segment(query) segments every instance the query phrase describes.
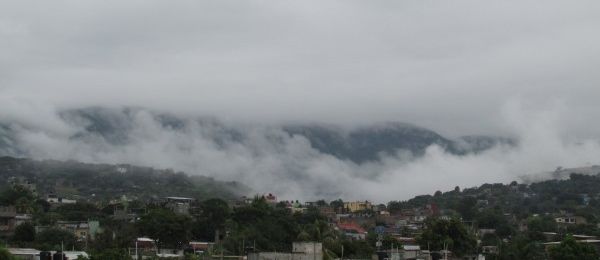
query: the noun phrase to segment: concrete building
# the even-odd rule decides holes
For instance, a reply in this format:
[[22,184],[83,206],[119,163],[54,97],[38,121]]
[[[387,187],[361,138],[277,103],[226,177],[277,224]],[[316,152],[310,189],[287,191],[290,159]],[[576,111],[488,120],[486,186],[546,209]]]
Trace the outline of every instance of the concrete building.
[[555,217],[555,222],[559,224],[574,224],[572,225],[581,224],[587,224],[587,222],[585,218],[580,216],[561,216],[556,218]]
[[280,252],[256,252],[248,254],[247,260],[323,260],[323,252],[322,243],[316,242],[294,242],[292,245],[292,252],[288,253]]
[[77,202],[76,200],[66,199],[53,194],[49,194],[46,199],[47,202],[53,204],[74,204]]
[[190,214],[190,210],[191,204],[195,199],[191,198],[181,197],[167,197],[165,206],[170,209],[174,212],[180,214]]
[[373,205],[368,201],[357,201],[353,202],[344,202],[344,208],[349,212],[355,212],[367,210],[371,210],[373,209]]
[[98,221],[86,221],[82,222],[76,221],[57,221],[56,226],[57,228],[68,231],[74,234],[78,239],[78,240],[83,241],[87,239],[93,240],[99,231],[100,227]]
[[195,252],[193,253],[202,253],[210,251],[214,246],[216,244],[212,242],[204,242],[194,241],[190,241],[189,244],[190,248]]
[[14,230],[16,226],[16,218],[17,214],[16,209],[14,206],[0,206],[0,236],[7,236],[11,235]]
[[294,242],[292,246],[292,252],[293,260],[323,260],[323,252],[322,243],[314,242]]

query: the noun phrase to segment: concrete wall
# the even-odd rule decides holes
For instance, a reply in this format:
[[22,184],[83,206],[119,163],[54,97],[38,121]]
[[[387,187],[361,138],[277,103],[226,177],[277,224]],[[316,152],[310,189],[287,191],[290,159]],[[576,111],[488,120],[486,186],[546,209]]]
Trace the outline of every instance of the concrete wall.
[[261,252],[259,253],[249,253],[248,256],[248,260],[292,260],[292,255],[291,253],[287,253],[267,252]]
[[253,253],[248,253],[248,260],[323,260],[322,243],[306,242],[295,242],[292,246],[292,253],[267,252]]

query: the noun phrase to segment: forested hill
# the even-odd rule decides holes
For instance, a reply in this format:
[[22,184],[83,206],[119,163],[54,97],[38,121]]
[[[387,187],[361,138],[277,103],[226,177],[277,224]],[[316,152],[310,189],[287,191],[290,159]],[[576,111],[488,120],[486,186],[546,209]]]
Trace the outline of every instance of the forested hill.
[[388,209],[393,212],[400,209],[416,207],[434,203],[440,208],[454,210],[458,216],[468,220],[476,220],[480,217],[485,218],[486,209],[499,213],[511,215],[519,219],[526,219],[533,215],[558,216],[567,214],[585,217],[589,225],[572,227],[582,229],[573,231],[581,233],[600,235],[600,230],[597,225],[600,219],[600,173],[590,174],[584,174],[572,172],[568,179],[554,179],[528,184],[521,184],[514,182],[507,184],[484,184],[478,187],[461,189],[457,186],[455,190],[444,192],[438,191],[430,195],[422,195],[406,201],[393,201],[388,204]]
[[[361,163],[379,160],[381,156],[389,156],[401,152],[407,152],[418,157],[431,145],[438,145],[450,153],[459,155],[484,151],[498,145],[516,145],[516,140],[501,137],[472,135],[455,138],[445,137],[432,130],[406,123],[397,122],[377,123],[366,125],[362,127],[343,127],[334,125],[302,123],[277,126],[236,124],[231,122],[224,122],[212,117],[179,116],[140,108],[119,108],[90,107],[57,112],[56,124],[73,131],[63,136],[64,129],[15,120],[0,120],[0,155],[23,157],[31,157],[40,152],[46,143],[29,144],[29,134],[42,134],[55,139],[54,144],[68,144],[90,146],[96,149],[111,147],[124,147],[134,144],[148,134],[162,137],[185,136],[189,139],[199,139],[210,144],[217,150],[226,150],[236,146],[249,147],[256,143],[256,134],[271,146],[281,146],[281,137],[273,138],[281,134],[306,138],[312,147],[322,153],[332,155],[339,159],[350,160],[356,163]],[[148,133],[148,129],[155,130]],[[55,158],[46,156],[44,158]]]
[[91,164],[72,161],[39,161],[28,159],[22,159],[10,157],[0,157],[0,185],[7,185],[10,179],[14,177],[23,181],[29,181],[34,182],[40,195],[53,194],[69,198],[102,200],[109,199],[124,195],[128,197],[144,200],[169,196],[178,196],[193,197],[199,199],[205,199],[214,197],[228,199],[249,192],[248,188],[238,182],[220,182],[208,177],[200,176],[191,176],[184,173],[171,170],[160,170],[147,167],[142,167],[129,165]]

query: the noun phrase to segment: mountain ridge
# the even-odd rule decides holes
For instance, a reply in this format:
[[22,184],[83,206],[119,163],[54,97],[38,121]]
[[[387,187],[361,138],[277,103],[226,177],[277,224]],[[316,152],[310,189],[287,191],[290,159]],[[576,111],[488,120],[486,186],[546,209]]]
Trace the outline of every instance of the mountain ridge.
[[[505,137],[479,136],[467,136],[454,139],[447,138],[432,130],[407,123],[397,122],[386,122],[353,128],[346,128],[335,125],[315,124],[288,124],[278,127],[270,126],[290,136],[305,137],[313,148],[322,153],[331,155],[343,160],[349,160],[358,164],[380,160],[384,156],[393,156],[401,152],[407,152],[416,157],[423,155],[428,146],[435,145],[439,146],[447,152],[457,155],[482,152],[498,145],[515,145],[516,141]],[[124,145],[130,142],[136,130],[135,122],[153,121],[157,123],[159,128],[176,133],[185,132],[190,125],[197,124],[199,129],[196,134],[202,135],[219,146],[235,144],[244,144],[247,136],[246,129],[242,126],[230,125],[211,117],[182,117],[166,113],[161,113],[141,108],[119,108],[87,107],[89,108],[63,110],[58,113],[58,117],[64,124],[77,130],[69,136],[69,140],[83,140],[89,142],[101,140],[111,145]],[[29,157],[26,151],[15,136],[26,127],[20,126],[18,122],[0,122],[0,155]],[[33,129],[42,133],[45,129]]]

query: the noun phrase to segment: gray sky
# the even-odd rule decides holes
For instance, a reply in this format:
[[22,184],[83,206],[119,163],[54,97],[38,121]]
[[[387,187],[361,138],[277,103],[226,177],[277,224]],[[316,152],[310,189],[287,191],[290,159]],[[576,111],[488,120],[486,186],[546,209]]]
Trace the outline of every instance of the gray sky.
[[344,124],[358,124],[379,121],[405,121],[432,128],[446,134],[503,133],[509,130],[498,119],[507,103],[517,100],[525,106],[544,110],[556,103],[565,104],[565,123],[576,126],[572,131],[588,135],[600,129],[597,123],[590,123],[598,112],[600,49],[600,3],[596,1],[444,1],[83,1],[54,1],[50,2],[0,1],[0,99],[29,105],[66,107],[96,105],[130,105],[255,121],[323,121]]
[[[208,175],[224,180],[240,180],[259,191],[273,191],[285,198],[313,198],[324,191],[348,199],[371,199],[382,202],[442,190],[493,182],[508,182],[522,175],[553,169],[557,166],[573,167],[600,164],[599,123],[600,72],[600,2],[596,1],[182,1],[0,1],[0,122],[19,122],[18,142],[35,158],[74,159],[90,162],[132,163]],[[380,162],[358,165],[313,150],[305,138],[288,136],[272,125],[290,122],[323,122],[353,126],[383,121],[401,121],[427,127],[446,135],[499,134],[518,138],[519,147],[498,147],[477,155],[459,156],[444,153],[439,147],[431,146],[423,157],[412,161],[400,155],[383,158]],[[143,111],[136,114],[132,130],[132,143],[118,147],[97,139],[79,141],[69,138],[83,127],[70,125],[57,116],[56,110],[91,106],[136,106],[190,116],[211,115],[229,122],[254,124],[247,131],[249,143],[223,148],[213,143],[219,129],[201,129],[193,125],[181,133],[162,128]],[[280,145],[269,141],[274,135],[282,138]]]

